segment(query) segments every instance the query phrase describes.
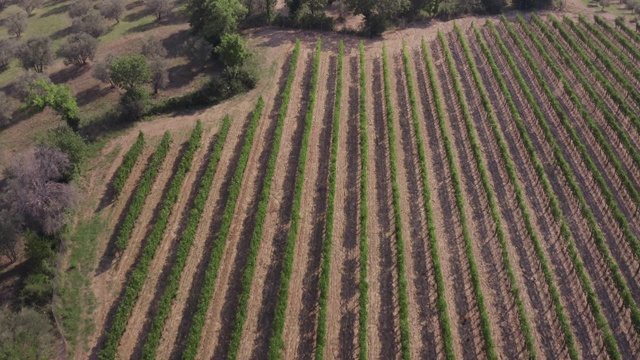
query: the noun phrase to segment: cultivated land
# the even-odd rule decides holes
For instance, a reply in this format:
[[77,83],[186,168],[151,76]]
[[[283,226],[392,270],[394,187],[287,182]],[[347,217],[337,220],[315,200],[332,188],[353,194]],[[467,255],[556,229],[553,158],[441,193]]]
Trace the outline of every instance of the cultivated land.
[[[328,34],[262,29],[247,34],[276,66],[252,92],[198,113],[143,123],[105,145],[104,158],[121,148],[112,165],[91,170],[88,187],[98,200],[107,192],[123,156],[142,130],[147,141],[118,198],[95,209],[96,215],[108,218],[108,230],[100,238],[91,289],[95,294],[94,329],[87,346],[74,349],[75,358],[266,358],[449,358],[637,358],[640,354],[640,98],[639,43],[611,21],[556,14],[441,23],[428,30],[413,29],[388,33],[383,40],[366,41],[362,53],[357,39]],[[152,167],[165,130],[173,137],[123,250],[113,256],[114,241],[144,175]]]

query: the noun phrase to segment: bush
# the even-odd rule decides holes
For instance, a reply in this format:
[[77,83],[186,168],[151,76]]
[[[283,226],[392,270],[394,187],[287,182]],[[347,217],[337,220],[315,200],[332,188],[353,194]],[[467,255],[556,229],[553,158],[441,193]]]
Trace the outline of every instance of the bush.
[[84,139],[77,133],[73,131],[68,126],[61,126],[59,127],[48,131],[40,141],[42,144],[61,151],[68,156],[71,166],[71,175],[74,176],[79,172],[80,167],[87,157],[88,146]]
[[34,273],[28,275],[25,280],[22,288],[20,292],[20,301],[24,304],[30,306],[43,306],[50,302],[53,294],[53,282],[51,277],[43,273]]
[[150,96],[147,90],[141,87],[134,87],[123,94],[120,101],[120,111],[123,119],[130,121],[135,121],[141,119],[145,114],[150,105]]

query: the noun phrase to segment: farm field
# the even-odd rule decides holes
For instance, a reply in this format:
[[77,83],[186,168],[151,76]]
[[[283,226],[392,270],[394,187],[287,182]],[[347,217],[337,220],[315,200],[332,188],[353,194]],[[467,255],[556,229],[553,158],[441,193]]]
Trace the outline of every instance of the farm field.
[[75,358],[216,359],[411,359],[508,358],[631,359],[640,357],[640,60],[638,36],[607,19],[555,14],[444,23],[439,30],[363,42],[351,37],[294,32],[275,37],[280,55],[273,83],[263,85],[232,106],[223,104],[205,119],[167,130],[156,124],[128,134],[122,152],[103,176],[116,181],[117,198],[109,206],[111,232],[99,247],[99,266],[91,287],[96,294],[95,330],[86,349],[76,349]]

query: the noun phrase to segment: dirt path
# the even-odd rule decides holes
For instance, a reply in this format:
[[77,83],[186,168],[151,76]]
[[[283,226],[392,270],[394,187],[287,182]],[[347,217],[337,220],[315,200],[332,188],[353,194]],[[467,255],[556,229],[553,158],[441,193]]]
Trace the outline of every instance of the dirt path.
[[283,358],[308,359],[313,358],[316,337],[319,277],[322,248],[324,240],[327,205],[329,164],[334,100],[335,96],[337,57],[336,52],[331,44],[323,44],[324,50],[320,58],[319,77],[315,109],[311,126],[309,148],[301,204],[302,209],[299,236],[296,242],[293,268],[298,270],[292,273],[283,339],[285,346]]
[[359,170],[358,124],[359,120],[359,79],[358,54],[356,46],[346,46],[343,61],[343,89],[336,171],[336,185],[334,229],[334,241],[332,246],[331,265],[327,306],[327,347],[324,357],[334,359],[356,359],[357,355],[358,281],[359,277],[358,266],[359,256],[358,237],[358,214],[359,184],[358,176]]
[[[142,246],[153,226],[163,194],[165,193],[179,161],[180,144],[175,135],[169,151],[159,171],[158,175],[145,201],[143,209],[136,222],[127,246],[120,256],[115,259],[109,254],[105,254],[101,257],[100,264],[92,281],[92,290],[98,299],[103,299],[94,312],[94,319],[98,338],[91,339],[94,353],[98,351],[105,332],[110,326],[110,319],[117,309],[123,286],[127,280],[130,272],[138,257]],[[116,235],[119,228],[115,226],[115,230],[111,237]],[[125,198],[127,194],[123,192],[121,196]],[[124,209],[123,214],[128,210]]]
[[239,350],[239,358],[247,359],[259,357],[267,351],[268,343],[280,274],[282,253],[286,239],[291,212],[294,185],[306,106],[306,98],[310,81],[313,52],[308,46],[301,46],[290,103],[284,125],[284,129],[272,186],[271,196],[265,220],[265,227],[260,248],[257,259],[257,265],[251,289],[251,296],[248,306],[247,319],[243,333],[243,341]]
[[155,314],[153,306],[156,306],[165,287],[165,283],[174,260],[178,241],[188,217],[195,195],[198,190],[201,176],[206,166],[205,158],[207,158],[209,144],[206,134],[202,145],[195,153],[191,170],[187,173],[176,203],[172,208],[170,218],[162,240],[151,263],[148,274],[129,319],[118,350],[118,356],[122,358],[140,357],[142,348],[152,319]]

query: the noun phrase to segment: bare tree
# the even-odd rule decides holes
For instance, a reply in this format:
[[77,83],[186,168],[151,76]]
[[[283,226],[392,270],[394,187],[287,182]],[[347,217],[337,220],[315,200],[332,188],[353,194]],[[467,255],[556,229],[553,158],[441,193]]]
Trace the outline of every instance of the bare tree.
[[0,91],[0,124],[5,123],[10,120],[14,112],[17,107],[15,101],[8,97],[5,92]]
[[168,76],[166,60],[159,57],[154,57],[149,63],[149,67],[151,71],[152,84],[154,90],[154,94],[158,93],[159,89],[164,89],[168,83]]
[[68,37],[66,42],[61,45],[58,51],[58,55],[64,59],[64,64],[68,65],[72,64],[78,67],[85,65],[89,59],[93,60],[93,59],[98,47],[98,40],[90,35],[85,33],[81,33],[77,34],[74,34]]
[[18,6],[24,9],[29,16],[31,16],[32,15],[34,10],[39,7],[43,4],[44,0],[19,0],[18,2]]
[[92,77],[102,82],[110,84],[111,88],[115,88],[115,85],[111,78],[110,70],[112,62],[117,58],[112,54],[108,54],[104,60],[94,63],[92,71]]
[[9,209],[0,209],[0,254],[8,258],[10,262],[15,262],[17,258],[16,246],[19,239],[21,225],[21,221],[20,217]]
[[157,21],[160,21],[170,13],[173,7],[173,2],[170,0],[147,0],[146,3],[147,7],[156,17]]
[[13,35],[19,38],[26,30],[28,26],[27,20],[28,16],[26,12],[20,11],[20,12],[9,14],[6,19],[7,32],[11,35]]
[[52,64],[54,59],[54,53],[51,46],[51,42],[50,38],[41,36],[42,37],[35,37],[28,39],[26,43],[21,44],[18,53],[18,57],[21,61],[25,69],[33,69],[37,72],[42,73],[46,67]]
[[81,17],[87,14],[93,10],[94,6],[91,0],[77,0],[71,4],[68,13],[71,18],[76,18]]
[[26,100],[29,94],[33,92],[35,88],[33,85],[36,80],[43,79],[50,79],[45,75],[29,69],[22,72],[17,78],[14,87],[14,96],[15,96],[22,100]]
[[106,20],[99,12],[95,11],[91,11],[80,18],[74,18],[72,24],[72,28],[74,32],[79,33],[83,32],[88,34],[96,38],[102,35],[106,32],[108,28],[106,24]]
[[12,39],[0,39],[0,70],[6,68],[9,64],[15,57],[16,45],[16,41]]
[[142,41],[141,52],[147,59],[151,59],[157,57],[163,58],[167,56],[167,52],[165,48],[159,39],[153,36],[146,36]]
[[104,0],[102,4],[101,4],[99,8],[101,13],[105,18],[115,20],[117,25],[119,24],[121,16],[125,13],[126,9],[125,5],[124,0]]
[[51,235],[60,231],[67,222],[67,212],[73,208],[77,194],[76,190],[72,185],[62,182],[72,167],[67,155],[58,150],[43,146],[38,146],[32,151],[20,158],[11,166],[6,169],[5,173],[7,177],[7,198],[12,208],[23,217],[27,226],[40,233]]

